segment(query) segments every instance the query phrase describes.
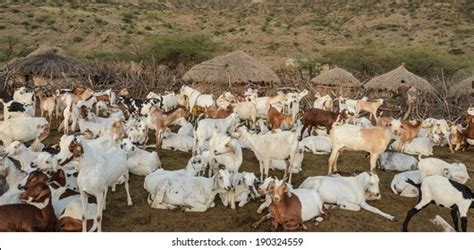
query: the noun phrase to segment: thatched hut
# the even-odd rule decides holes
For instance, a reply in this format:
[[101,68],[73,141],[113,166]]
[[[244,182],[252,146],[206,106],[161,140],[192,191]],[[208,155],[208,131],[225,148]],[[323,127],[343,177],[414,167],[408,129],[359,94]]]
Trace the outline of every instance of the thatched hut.
[[275,72],[254,58],[241,51],[235,51],[212,59],[201,63],[192,67],[189,71],[184,74],[183,80],[189,83],[200,83],[229,86],[244,83],[269,84],[280,83],[280,80]]
[[470,95],[473,96],[474,92],[474,76],[471,76],[458,83],[453,85],[449,88],[449,93],[448,91],[449,96],[454,97],[458,97]]
[[367,82],[363,87],[370,90],[388,91],[397,90],[401,86],[412,86],[419,90],[432,93],[436,90],[429,82],[407,70],[403,64],[395,69],[389,72],[382,75],[376,77]]
[[334,90],[340,93],[338,94],[344,94],[341,92],[347,91],[351,92],[362,88],[362,83],[358,79],[353,76],[353,74],[343,69],[336,66],[336,67],[324,72],[309,81],[314,84],[316,90],[322,94],[325,94],[329,92]]
[[36,86],[52,85],[56,86],[60,84],[71,83],[77,82],[81,80],[88,79],[93,73],[92,67],[86,63],[85,63],[67,55],[65,53],[62,49],[55,47],[40,47],[25,57],[14,59],[5,65],[4,69],[7,73],[8,77],[7,85],[20,84],[31,82]]

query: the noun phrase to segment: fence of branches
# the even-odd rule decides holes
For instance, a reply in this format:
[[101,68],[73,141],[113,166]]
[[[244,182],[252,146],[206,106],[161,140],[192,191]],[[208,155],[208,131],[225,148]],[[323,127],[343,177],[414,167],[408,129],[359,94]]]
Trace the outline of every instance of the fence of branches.
[[[109,63],[95,65],[96,73],[81,80],[80,83],[97,90],[111,88],[116,90],[126,87],[134,98],[144,98],[149,92],[178,91],[185,82],[181,79],[187,69],[186,67],[179,67],[172,69],[165,66],[155,66],[143,64]],[[327,93],[334,97],[342,96],[355,99],[365,96],[372,98],[383,98],[385,102],[382,108],[383,114],[401,117],[408,108],[406,101],[400,94],[388,91],[369,91],[363,88],[344,88],[328,86],[316,86],[310,82],[308,78],[285,71],[277,71],[282,83],[274,84],[257,84],[253,86],[266,95],[272,95],[279,91],[300,91],[306,88],[310,93],[301,101],[304,109],[312,107],[316,92],[323,94]],[[420,119],[428,117],[442,118],[454,120],[460,117],[473,104],[473,97],[468,95],[453,97],[448,95],[449,81],[443,78],[433,78],[428,80],[436,89],[436,93],[419,92],[413,106],[413,110],[408,118],[415,119]],[[248,83],[242,84],[202,84],[196,83],[190,85],[204,93],[210,93],[218,96],[225,91],[230,91],[234,93],[242,93]],[[0,83],[5,83],[9,75],[3,71],[0,79]],[[65,82],[60,88],[71,87],[78,82]],[[5,84],[3,90],[8,89],[11,97],[12,89]],[[55,89],[60,86],[50,86]],[[4,90],[3,96],[7,95]]]

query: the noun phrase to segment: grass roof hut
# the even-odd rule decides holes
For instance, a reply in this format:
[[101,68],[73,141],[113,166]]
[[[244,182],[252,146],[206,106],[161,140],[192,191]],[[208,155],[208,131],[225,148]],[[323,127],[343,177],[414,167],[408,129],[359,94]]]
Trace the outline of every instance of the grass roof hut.
[[339,92],[339,94],[343,94],[342,92],[345,90],[350,92],[362,88],[362,83],[358,79],[353,76],[353,74],[339,67],[335,66],[335,67],[331,69],[324,72],[309,81],[315,85],[316,90],[322,94],[327,94],[330,90],[335,90]]
[[435,89],[429,82],[422,78],[414,74],[406,69],[404,64],[395,69],[389,72],[382,75],[376,77],[368,81],[364,86],[366,89],[373,90],[380,90],[378,91],[389,90],[387,91],[395,90],[402,85],[407,86],[413,86],[417,89],[423,91],[429,92],[431,93],[435,91]]
[[203,83],[223,86],[231,86],[234,84],[250,83],[249,82],[260,84],[279,84],[280,80],[276,73],[256,59],[248,55],[242,51],[235,51],[230,53],[210,59],[192,67],[183,77],[184,80],[189,83]]
[[7,64],[5,66],[4,70],[7,72],[8,78],[7,84],[11,86],[17,84],[24,84],[31,82],[36,86],[52,85],[56,86],[67,83],[75,82],[81,79],[83,80],[88,78],[93,74],[93,70],[90,65],[65,54],[63,50],[57,47],[40,47],[25,57],[14,59]]
[[458,97],[470,95],[473,96],[474,94],[474,76],[471,76],[458,83],[453,85],[450,87],[448,92],[449,96],[454,97]]

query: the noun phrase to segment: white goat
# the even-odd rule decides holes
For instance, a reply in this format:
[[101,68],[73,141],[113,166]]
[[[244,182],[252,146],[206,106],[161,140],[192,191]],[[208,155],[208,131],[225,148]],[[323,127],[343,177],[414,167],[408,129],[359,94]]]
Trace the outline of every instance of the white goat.
[[214,131],[221,133],[227,133],[229,129],[236,125],[240,121],[238,114],[232,112],[227,118],[221,119],[204,119],[199,121],[195,134],[195,139],[197,146],[196,150],[205,146],[206,141],[210,139],[214,135]]
[[241,120],[250,122],[250,127],[254,129],[255,129],[256,125],[256,121],[258,113],[257,114],[256,102],[255,98],[252,97],[250,101],[245,101],[233,104],[234,112],[236,112]]
[[345,149],[357,151],[365,151],[370,153],[370,170],[374,171],[378,157],[386,150],[388,144],[395,136],[399,134],[401,124],[399,120],[392,120],[389,127],[380,127],[362,128],[354,125],[346,124],[336,127],[331,130],[330,135],[333,147],[329,160],[329,166],[328,173],[337,172],[337,160],[342,149]]
[[19,161],[19,162],[21,166],[21,170],[26,172],[30,172],[32,171],[31,166],[32,162],[37,158],[40,153],[39,152],[35,152],[29,149],[22,143],[18,141],[14,141],[4,149],[7,156]]
[[96,227],[99,232],[102,230],[101,224],[102,214],[102,210],[105,209],[105,204],[108,187],[116,183],[119,178],[123,177],[125,182],[125,190],[127,194],[127,205],[132,206],[132,200],[130,196],[128,181],[129,175],[127,165],[127,153],[117,148],[112,148],[106,151],[100,151],[93,148],[84,140],[75,137],[73,143],[70,148],[71,153],[76,157],[82,156],[79,160],[79,174],[77,180],[81,197],[83,217],[83,231],[86,231],[86,222],[87,196],[92,195],[96,197],[97,201],[97,207],[96,216],[92,230]]
[[317,135],[319,136],[310,136],[303,139],[300,143],[303,147],[305,151],[311,152],[314,154],[319,154],[317,155],[324,154],[329,154],[331,151],[332,147],[331,138],[327,136],[321,136]]
[[422,179],[428,176],[436,175],[439,176],[443,176],[458,182],[462,184],[466,183],[470,178],[466,168],[466,165],[462,163],[448,163],[440,159],[434,158],[426,158],[419,161],[418,166]]
[[315,100],[313,104],[313,108],[316,108],[328,111],[332,111],[333,103],[333,101],[330,95],[320,96],[319,94],[315,94],[316,99]]
[[215,104],[214,100],[212,95],[206,94],[202,94],[198,91],[197,90],[185,85],[183,85],[180,90],[180,94],[181,98],[187,100],[187,108],[192,111],[194,106],[199,106],[205,108],[205,107],[214,106]]
[[227,170],[220,170],[215,176],[211,178],[188,176],[179,176],[178,178],[169,176],[160,182],[156,188],[156,196],[153,197],[152,208],[165,209],[174,209],[178,206],[185,206],[184,211],[189,212],[204,212],[209,208],[215,206],[214,200],[217,193],[218,194],[231,189],[230,175]]
[[285,131],[273,134],[257,135],[258,134],[249,133],[245,127],[239,127],[237,132],[233,133],[234,137],[245,139],[249,144],[256,157],[259,162],[260,172],[260,180],[263,181],[264,177],[268,177],[270,166],[270,160],[289,160],[289,165],[285,173],[289,172],[289,182],[291,184],[292,170],[298,146],[298,137],[296,133],[289,131]]
[[207,167],[208,163],[208,154],[204,155],[202,151],[201,154],[194,155],[188,162],[185,168],[177,170],[169,171],[171,170],[166,170],[161,168],[150,174],[145,177],[144,184],[144,189],[149,193],[148,200],[149,205],[152,205],[153,201],[153,197],[155,197],[157,192],[157,187],[164,179],[169,177],[188,176],[196,176],[200,174]]
[[127,166],[130,173],[136,175],[145,176],[155,171],[156,169],[161,167],[161,163],[159,158],[157,152],[149,152],[138,147],[129,139],[124,139],[120,145],[121,149],[125,150],[127,153]]
[[172,132],[168,129],[167,128],[163,134],[161,145],[162,150],[163,149],[176,150],[184,152],[188,152],[192,150],[193,148],[194,140],[191,136],[178,134]]
[[367,198],[372,199],[380,199],[381,197],[379,189],[379,180],[378,176],[370,172],[364,172],[356,176],[351,177],[329,176],[309,177],[298,187],[317,190],[321,197],[324,203],[335,204],[340,208],[353,211],[359,211],[361,208],[380,215],[389,220],[394,221],[395,217],[385,213],[374,207],[373,207],[366,202]]
[[429,176],[424,178],[421,185],[413,183],[411,184],[418,186],[419,188],[421,198],[417,205],[408,212],[402,227],[402,231],[406,232],[410,221],[413,216],[433,202],[436,205],[451,209],[451,214],[455,230],[459,231],[458,218],[458,213],[461,219],[461,228],[463,232],[467,232],[467,226],[468,222],[467,213],[470,208],[474,207],[474,196],[471,190],[466,186],[444,177],[440,176]]
[[[402,152],[408,154],[414,155],[418,155],[418,159],[421,159],[421,156],[432,156],[433,154],[433,146],[439,144],[439,141],[433,141],[436,139],[428,138],[415,138],[409,143],[405,144],[402,148]],[[397,149],[400,142],[399,140],[395,140],[389,147],[389,149],[393,150]]]
[[237,140],[233,139],[225,134],[215,133],[213,137],[209,140],[209,162],[210,160],[209,176],[211,176],[213,171],[216,171],[218,167],[217,165],[220,164],[224,165],[226,169],[232,172],[237,172],[242,164],[243,160],[243,155],[242,150],[240,144]]
[[[299,145],[298,143],[298,148],[296,152],[294,161],[293,162],[293,167],[289,170],[293,173],[298,173],[302,171],[302,164],[304,157],[304,148],[300,141]],[[274,160],[272,159],[270,164],[270,168],[278,170],[285,171],[287,170],[287,162],[284,160]]]
[[34,140],[34,144],[33,148],[37,147],[35,145],[43,140],[49,135],[50,129],[49,124],[45,118],[39,117],[17,117],[19,118],[14,118],[1,122],[0,123],[0,139],[3,143],[3,145],[9,145],[13,141],[28,142]]
[[415,157],[408,155],[396,152],[385,151],[382,155],[380,155],[377,161],[378,168],[383,170],[394,171],[398,171],[402,172],[404,171],[415,170],[417,169],[418,161]]
[[419,194],[418,188],[407,182],[407,180],[411,179],[414,183],[418,184],[422,182],[421,178],[420,171],[416,170],[412,170],[414,171],[408,171],[397,174],[393,177],[391,184],[391,189],[393,193],[404,197],[417,197]]
[[231,174],[232,190],[220,194],[220,196],[224,206],[227,207],[230,203],[231,209],[235,209],[235,203],[238,203],[238,207],[242,207],[249,202],[252,197],[256,197],[258,195],[256,187],[259,183],[257,178],[254,173],[248,172],[243,172],[241,173],[235,172]]

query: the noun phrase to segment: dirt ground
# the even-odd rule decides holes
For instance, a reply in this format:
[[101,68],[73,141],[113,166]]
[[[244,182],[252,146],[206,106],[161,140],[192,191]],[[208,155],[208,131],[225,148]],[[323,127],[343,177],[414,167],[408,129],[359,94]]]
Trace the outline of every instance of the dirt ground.
[[[216,196],[216,206],[203,213],[197,213],[183,212],[178,209],[174,211],[149,208],[147,201],[148,194],[143,187],[144,177],[131,175],[129,185],[134,206],[127,206],[125,190],[123,185],[118,186],[116,192],[108,192],[107,203],[107,208],[104,212],[103,225],[103,230],[113,232],[234,232],[271,231],[270,220],[264,223],[256,230],[251,225],[263,216],[255,212],[260,204],[256,199],[241,208],[238,207],[234,210],[224,207],[218,196]],[[417,198],[408,198],[395,195],[390,188],[390,183],[393,177],[397,172],[385,172],[381,170],[377,170],[380,180],[380,188],[382,199],[368,203],[385,212],[395,216],[398,221],[392,222],[379,215],[374,214],[364,210],[356,212],[338,209],[330,209],[328,220],[324,221],[319,225],[315,225],[312,220],[305,223],[309,231],[320,232],[396,232],[401,230],[402,224],[407,212],[418,202]],[[449,209],[431,205],[412,218],[409,227],[409,231],[427,232],[441,231],[429,221],[438,214],[452,225]],[[307,177],[327,174],[328,161],[329,155],[315,155],[306,151],[301,172],[293,175],[293,185],[298,186]],[[345,151],[338,159],[338,170],[346,172],[351,172],[356,170],[365,171],[369,170],[369,159],[365,157],[365,153]],[[472,148],[465,152],[457,152],[452,154],[447,147],[440,148],[436,147],[433,156],[450,162],[459,161],[465,163],[472,178],[474,171],[474,152]],[[184,168],[192,154],[176,151],[160,150],[160,158],[163,168],[173,170]],[[248,150],[244,150],[244,161],[239,171],[252,171],[259,177],[258,164],[254,154]],[[59,142],[61,135],[53,131],[43,143],[48,144],[54,144]],[[468,231],[474,231],[474,216],[472,212],[468,216]],[[270,171],[270,175],[282,178],[283,172],[275,171]],[[471,178],[466,184],[470,187],[474,187],[474,182]]]
[[[234,210],[224,207],[218,197],[215,206],[204,213],[187,213],[180,210],[173,211],[154,209],[150,208],[146,201],[147,193],[143,188],[144,177],[132,176],[130,182],[131,193],[134,204],[131,208],[126,205],[126,197],[123,186],[120,186],[116,192],[109,192],[107,203],[107,209],[104,213],[103,227],[105,231],[143,232],[147,231],[158,232],[185,231],[201,232],[205,231],[222,232],[234,231],[239,232],[262,231],[270,231],[270,221],[266,222],[255,230],[251,224],[262,217],[256,211],[260,203],[255,200],[243,207]],[[400,231],[402,223],[408,210],[417,203],[417,199],[400,197],[393,194],[390,189],[390,183],[395,173],[378,170],[377,172],[380,178],[381,200],[369,203],[383,211],[396,216],[397,222],[391,222],[380,216],[366,211],[355,212],[337,209],[330,210],[328,220],[317,226],[312,222],[306,222],[309,231],[322,232],[385,232]],[[327,173],[328,155],[321,156],[305,153],[302,172],[293,176],[294,180],[293,184],[299,185],[307,176],[323,175]],[[438,214],[451,223],[448,209],[430,205],[429,207],[415,216],[410,223],[409,231],[440,231],[428,221]],[[340,158],[338,168],[343,171],[368,170],[369,163],[362,153],[346,151]],[[161,160],[165,169],[179,169],[184,167],[191,156],[190,153],[175,152],[166,150],[161,150]],[[459,160],[465,163],[472,176],[474,159],[473,152],[463,152],[451,154],[447,148],[437,148],[435,152],[435,156],[448,161]],[[244,162],[240,171],[248,171],[259,172],[256,158],[252,152],[245,150],[244,155]],[[474,231],[474,217],[472,213],[469,216],[470,224],[467,231]],[[282,172],[271,172],[272,175],[282,176]],[[471,179],[467,184],[472,187],[474,183]]]

